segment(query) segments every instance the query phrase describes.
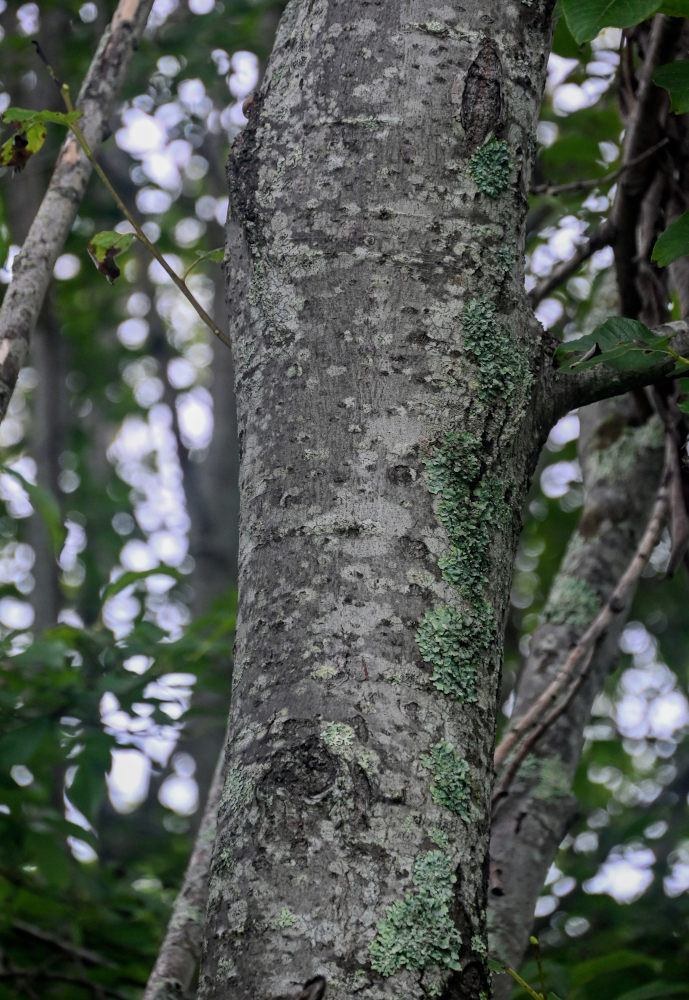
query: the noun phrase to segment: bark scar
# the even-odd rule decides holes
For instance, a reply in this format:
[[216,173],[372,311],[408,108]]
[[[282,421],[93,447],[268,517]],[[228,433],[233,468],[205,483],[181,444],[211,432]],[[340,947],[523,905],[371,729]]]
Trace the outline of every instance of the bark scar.
[[504,123],[503,80],[503,70],[497,47],[492,39],[483,37],[478,55],[471,64],[467,73],[462,95],[460,120],[465,131],[469,154],[483,144],[490,133],[497,133]]

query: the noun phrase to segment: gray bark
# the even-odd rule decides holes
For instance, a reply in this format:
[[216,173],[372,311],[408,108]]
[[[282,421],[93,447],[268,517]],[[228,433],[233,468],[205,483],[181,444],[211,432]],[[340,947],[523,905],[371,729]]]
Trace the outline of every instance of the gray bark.
[[[627,565],[645,527],[661,475],[663,452],[663,427],[657,415],[640,415],[632,396],[588,406],[581,414],[582,430],[579,449],[585,484],[585,500],[578,529],[572,538],[550,594],[543,622],[533,635],[518,686],[512,718],[521,716],[558,672],[570,652],[613,589]],[[619,636],[627,618],[621,611],[596,654],[592,671],[562,716],[548,730],[525,759],[505,798],[496,804],[491,837],[492,878],[490,900],[490,951],[511,967],[520,965],[531,931],[535,905],[548,870],[577,805],[570,792],[581,754],[584,730],[595,697],[616,662]],[[511,980],[502,976],[496,983],[496,998],[509,996]]]
[[549,46],[551,5],[419,3],[316,2],[288,6],[264,83],[231,159],[228,294],[235,360],[241,464],[240,602],[231,731],[211,881],[200,997],[290,995],[317,973],[326,975],[331,999],[350,994],[477,997],[490,991],[485,955],[485,915],[491,770],[503,622],[523,494],[551,415],[548,349],[524,296],[521,263],[532,144]]
[[[662,464],[662,429],[643,393],[582,410],[579,450],[586,493],[582,517],[549,596],[546,620],[534,635],[520,678],[513,718],[519,718],[558,671],[573,646],[611,592],[639,540],[660,481]],[[592,701],[616,662],[617,640],[626,620],[626,612],[619,613],[604,645],[595,652],[593,670],[562,716],[539,743],[504,800],[497,805],[490,844],[495,874],[490,903],[491,947],[507,965],[518,966],[528,941],[536,899],[567,825],[574,801],[567,795],[581,755],[582,735]],[[588,318],[589,330],[619,310],[635,315],[649,326],[664,322],[668,299],[667,274],[650,265],[651,250],[666,219],[678,214],[677,191],[684,188],[668,178],[686,176],[688,131],[683,119],[670,115],[661,91],[649,86],[655,64],[685,50],[687,30],[657,16],[652,23],[635,30],[644,35],[645,62],[638,70],[641,81],[625,139],[624,162],[633,162],[638,154],[667,132],[673,141],[649,174],[650,160],[638,163],[625,173],[611,213],[618,236],[615,246],[617,290],[609,282],[601,287]],[[689,285],[685,263],[676,262],[669,274],[685,316],[689,307]],[[509,995],[511,980],[500,976],[494,991],[498,999]]]

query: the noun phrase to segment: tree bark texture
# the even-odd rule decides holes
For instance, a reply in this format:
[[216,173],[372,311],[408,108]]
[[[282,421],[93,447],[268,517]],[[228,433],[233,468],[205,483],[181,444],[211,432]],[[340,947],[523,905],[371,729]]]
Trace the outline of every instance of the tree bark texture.
[[[544,622],[534,634],[519,682],[513,718],[519,718],[564,663],[571,648],[611,592],[641,536],[660,481],[663,462],[663,433],[661,419],[653,414],[652,397],[635,394],[582,409],[579,448],[585,494],[582,518],[551,589]],[[681,179],[686,177],[688,136],[685,118],[671,115],[662,91],[649,85],[656,64],[686,50],[688,27],[658,16],[651,22],[635,29],[646,63],[639,66],[636,105],[631,109],[623,159],[632,161],[642,147],[666,134],[671,140],[649,172],[650,161],[626,172],[611,213],[616,230],[625,234],[614,244],[617,288],[608,280],[600,286],[587,318],[589,331],[620,310],[652,326],[666,321],[671,286],[679,298],[681,313],[686,316],[689,306],[686,257],[664,272],[651,264],[651,251],[666,221],[675,217],[688,206]],[[593,699],[616,662],[617,640],[626,620],[626,608],[617,615],[615,625],[595,654],[592,672],[563,714],[539,742],[533,755],[522,767],[505,800],[496,805],[491,842],[495,879],[490,899],[491,947],[508,964],[518,966],[527,944],[535,903],[566,827],[573,804],[568,794],[580,757],[584,729]],[[509,995],[511,982],[503,976],[494,989],[498,999]]]
[[[616,584],[644,530],[659,483],[663,461],[663,426],[657,415],[639,412],[631,395],[585,407],[581,414],[582,430],[579,449],[585,485],[585,499],[581,518],[551,590],[541,626],[533,634],[518,686],[513,718],[522,716],[555,675]],[[504,800],[496,802],[491,838],[492,879],[489,912],[491,951],[508,965],[519,966],[527,945],[535,906],[547,873],[577,806],[571,791],[584,740],[584,732],[593,701],[616,662],[619,636],[625,623],[627,609],[622,609],[598,650],[590,674],[562,716],[546,731],[522,764]],[[509,996],[511,979],[496,984],[496,997]],[[634,489],[630,489],[629,478],[633,473]]]
[[490,784],[503,625],[522,498],[551,417],[549,347],[525,299],[521,260],[533,142],[551,36],[551,3],[530,4],[308,0],[287,6],[271,61],[229,165],[228,299],[235,365],[241,462],[240,602],[231,728],[210,887],[209,916],[199,995],[204,998],[289,995],[316,973],[327,977],[329,995],[478,997],[490,991],[485,941]]

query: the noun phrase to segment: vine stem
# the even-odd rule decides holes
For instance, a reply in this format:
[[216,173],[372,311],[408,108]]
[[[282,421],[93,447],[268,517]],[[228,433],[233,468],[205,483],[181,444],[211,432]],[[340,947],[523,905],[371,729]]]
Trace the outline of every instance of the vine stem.
[[[111,195],[123,215],[133,228],[137,238],[166,272],[174,284],[189,302],[206,326],[227,346],[231,346],[229,338],[217,325],[192,293],[182,278],[180,278],[155,245],[149,239],[140,225],[124,203],[105,172],[96,159],[78,123],[74,121],[69,126],[84,154]],[[73,112],[73,108],[68,85],[63,83],[61,87],[62,97],[68,112]]]

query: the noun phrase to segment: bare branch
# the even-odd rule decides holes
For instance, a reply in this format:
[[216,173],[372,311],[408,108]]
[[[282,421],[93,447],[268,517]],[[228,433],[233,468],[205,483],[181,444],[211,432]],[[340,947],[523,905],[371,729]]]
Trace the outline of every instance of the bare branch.
[[652,155],[668,143],[669,139],[665,137],[650,148],[622,165],[617,169],[608,174],[585,180],[576,180],[560,185],[552,185],[544,184],[535,186],[532,190],[532,194],[537,195],[541,194],[549,196],[556,196],[561,194],[570,193],[593,189],[610,184],[616,180],[627,171]]
[[586,677],[591,665],[597,645],[606,633],[616,615],[625,609],[629,597],[659,540],[666,522],[668,510],[668,495],[674,443],[670,435],[666,435],[665,465],[653,509],[645,532],[629,564],[612,593],[595,619],[581,637],[556,676],[527,712],[512,725],[495,751],[494,762],[496,770],[502,769],[514,753],[495,790],[493,798],[494,806],[503,797],[526,754],[545,731],[565,709]]
[[615,230],[611,220],[604,220],[594,231],[591,236],[576,249],[573,255],[556,266],[546,278],[529,293],[530,304],[534,307],[575,272],[585,260],[589,259],[596,251],[614,242],[615,236]]
[[40,928],[21,920],[12,920],[12,928],[21,933],[41,941],[69,954],[76,958],[89,963],[115,969],[115,964],[99,954],[85,948],[77,946]]
[[[70,231],[92,170],[91,164],[80,149],[75,138],[70,134],[62,145],[50,183],[19,255],[15,258],[12,279],[0,309],[0,420],[4,417],[20,370],[26,359],[29,341],[45,296],[56,260]],[[78,98],[77,107],[82,112],[81,128],[92,151],[99,147],[108,129],[108,120],[114,110],[118,94],[145,26],[153,0],[120,0],[109,26],[101,39]]]
[[667,98],[666,92],[653,83],[653,74],[658,65],[671,60],[681,42],[680,34],[671,20],[663,15],[657,15],[652,22],[648,46],[643,64],[638,75],[638,84],[633,113],[627,125],[623,153],[623,164],[631,166],[620,179],[612,209],[611,218],[616,232],[615,249],[615,263],[620,299],[621,315],[634,317],[639,315],[643,307],[636,279],[638,267],[637,261],[639,251],[636,231],[644,195],[657,164],[646,158],[640,158],[641,154],[658,139],[659,122],[663,120],[659,113]]

